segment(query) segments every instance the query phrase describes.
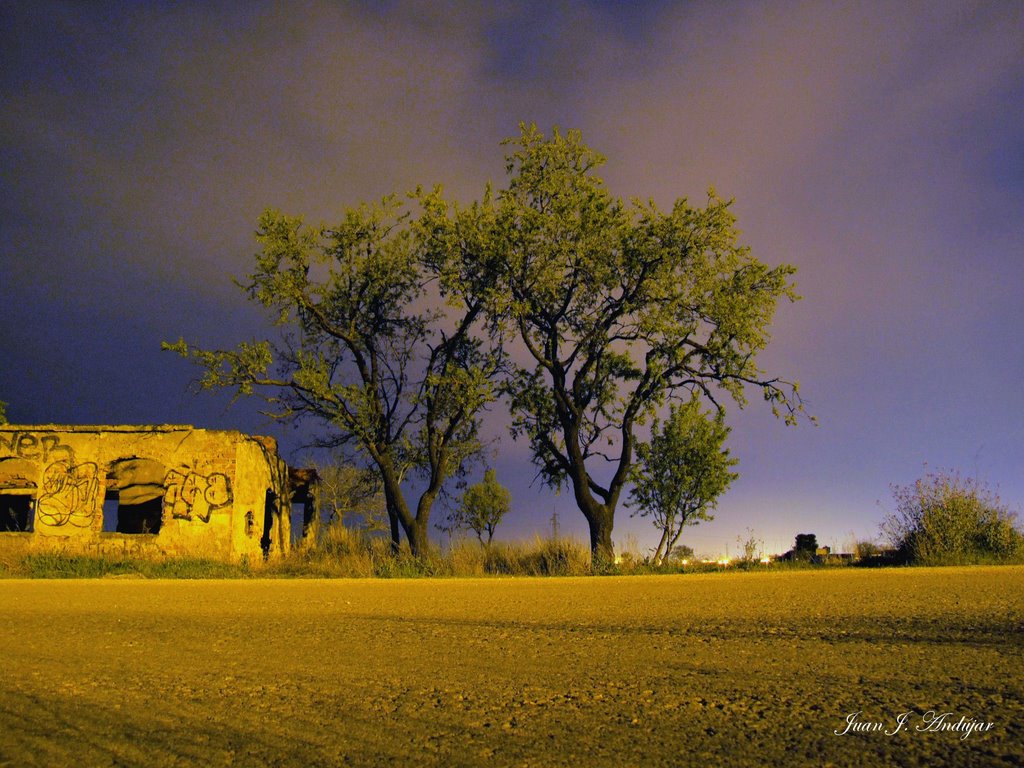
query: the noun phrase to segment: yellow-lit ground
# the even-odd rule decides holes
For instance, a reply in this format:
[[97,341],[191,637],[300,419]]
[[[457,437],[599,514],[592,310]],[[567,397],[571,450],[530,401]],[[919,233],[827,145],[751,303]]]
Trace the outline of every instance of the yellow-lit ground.
[[[1024,757],[1024,567],[721,574],[667,577],[381,581],[131,581],[0,581],[0,766],[368,765],[864,765],[1021,765]],[[917,731],[929,709],[993,724],[988,732]],[[891,730],[899,713],[912,712],[902,732],[835,735],[854,712]]]

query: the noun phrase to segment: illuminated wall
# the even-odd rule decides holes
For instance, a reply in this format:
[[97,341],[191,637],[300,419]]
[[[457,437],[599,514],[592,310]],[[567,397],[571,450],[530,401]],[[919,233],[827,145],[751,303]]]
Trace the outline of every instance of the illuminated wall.
[[289,512],[291,500],[287,468],[278,456],[275,440],[233,432],[197,429],[190,426],[35,426],[1,425],[0,430],[0,552],[61,551],[83,553],[149,556],[186,556],[255,563],[284,556],[291,545]]

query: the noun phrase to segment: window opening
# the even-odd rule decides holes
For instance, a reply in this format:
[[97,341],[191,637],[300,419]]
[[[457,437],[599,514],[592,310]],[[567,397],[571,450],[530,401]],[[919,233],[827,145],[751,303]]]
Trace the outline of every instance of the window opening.
[[30,532],[34,530],[37,486],[35,480],[38,470],[36,464],[20,458],[0,458],[0,532]]
[[127,534],[158,534],[162,526],[165,468],[160,462],[147,459],[129,458],[114,462],[108,471],[106,492],[103,511],[103,531]]
[[116,532],[118,524],[119,491],[107,491],[104,498],[103,508],[102,529],[103,532]]
[[0,532],[29,532],[33,531],[34,513],[34,498],[28,494],[0,493]]
[[162,521],[162,498],[156,498],[133,504],[123,501],[120,491],[114,490],[106,493],[103,510],[103,531],[127,534],[158,534]]

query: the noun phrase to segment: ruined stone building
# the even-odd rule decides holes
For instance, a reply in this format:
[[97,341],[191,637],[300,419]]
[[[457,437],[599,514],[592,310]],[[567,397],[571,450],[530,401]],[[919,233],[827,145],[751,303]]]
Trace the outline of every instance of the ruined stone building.
[[0,553],[25,553],[37,551],[122,555],[170,555],[255,563],[284,556],[293,545],[292,509],[300,510],[295,525],[306,533],[315,532],[315,472],[289,469],[277,453],[276,440],[229,431],[196,429],[190,426],[34,426],[0,425]]

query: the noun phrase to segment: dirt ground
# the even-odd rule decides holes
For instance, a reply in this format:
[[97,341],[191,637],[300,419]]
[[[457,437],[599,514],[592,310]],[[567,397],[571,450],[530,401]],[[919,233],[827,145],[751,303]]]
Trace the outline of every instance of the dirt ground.
[[[564,579],[146,581],[0,581],[0,766],[291,766],[400,765],[568,766],[803,765],[1007,766],[1024,764],[1024,567],[982,567]],[[927,712],[953,713],[932,726],[960,723],[961,730],[927,730]],[[881,728],[839,735],[852,713],[864,728]],[[993,725],[963,735],[970,722]],[[909,712],[897,733],[897,716]]]

